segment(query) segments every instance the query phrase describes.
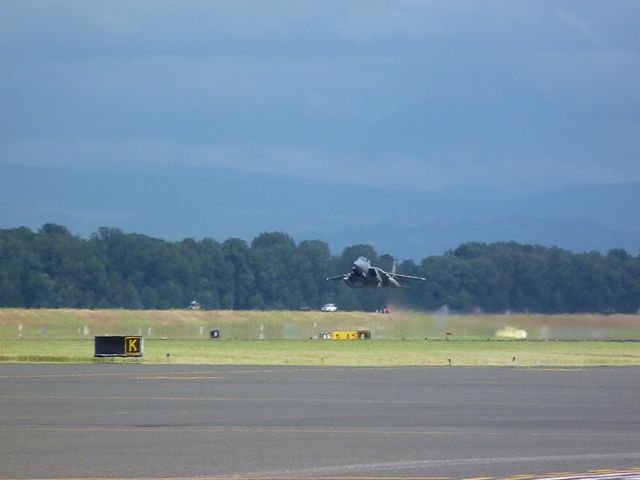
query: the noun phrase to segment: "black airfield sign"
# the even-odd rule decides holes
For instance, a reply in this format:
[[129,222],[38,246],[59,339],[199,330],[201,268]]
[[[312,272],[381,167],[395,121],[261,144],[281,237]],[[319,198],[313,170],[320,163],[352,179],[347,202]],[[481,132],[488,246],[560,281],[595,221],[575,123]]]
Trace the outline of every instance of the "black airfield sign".
[[143,356],[143,338],[140,336],[95,336],[95,357],[107,357],[111,356],[134,357],[139,357]]

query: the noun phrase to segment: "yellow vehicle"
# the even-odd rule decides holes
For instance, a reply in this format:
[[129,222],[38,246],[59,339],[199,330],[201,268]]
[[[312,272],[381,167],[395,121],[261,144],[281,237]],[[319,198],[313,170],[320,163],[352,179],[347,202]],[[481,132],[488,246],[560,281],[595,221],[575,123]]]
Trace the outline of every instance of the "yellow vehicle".
[[333,330],[331,336],[332,340],[363,340],[370,339],[370,332],[367,330]]

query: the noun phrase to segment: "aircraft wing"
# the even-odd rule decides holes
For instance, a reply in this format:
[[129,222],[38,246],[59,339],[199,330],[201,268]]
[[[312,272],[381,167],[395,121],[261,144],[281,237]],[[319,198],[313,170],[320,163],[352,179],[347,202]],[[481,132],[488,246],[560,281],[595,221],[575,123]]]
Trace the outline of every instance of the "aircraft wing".
[[426,279],[422,277],[408,275],[398,274],[394,272],[387,272],[379,268],[378,267],[378,271],[382,274],[388,278],[391,278],[407,280],[415,280],[426,281]]
[[335,276],[331,277],[329,277],[326,279],[327,281],[334,280],[332,281],[339,280],[343,280],[348,277],[348,274],[343,274]]
[[416,276],[397,274],[393,274],[394,277],[406,280],[415,280],[426,281],[426,278]]

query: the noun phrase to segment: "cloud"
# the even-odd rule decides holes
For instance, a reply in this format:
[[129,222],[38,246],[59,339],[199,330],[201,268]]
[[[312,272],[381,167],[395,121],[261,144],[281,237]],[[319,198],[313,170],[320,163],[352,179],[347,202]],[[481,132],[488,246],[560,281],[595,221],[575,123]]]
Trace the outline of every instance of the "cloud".
[[436,33],[434,26],[431,22],[425,22],[423,16],[415,14],[417,3],[403,4],[395,4],[387,2],[358,2],[355,7],[342,16],[335,19],[335,28],[338,33],[348,40],[352,41],[359,45],[365,45],[387,39],[394,39],[403,38],[414,39]]
[[595,31],[592,24],[574,12],[568,12],[564,10],[561,10],[557,12],[556,16],[559,21],[571,29],[575,31],[587,39],[600,43],[602,40],[601,36]]
[[634,21],[640,8],[633,2],[620,2],[615,10],[599,2],[488,2],[363,1],[339,2],[188,2],[132,2],[92,3],[71,1],[51,3],[5,2],[0,24],[0,150],[3,160],[24,163],[70,163],[114,168],[131,164],[213,164],[248,170],[422,189],[469,184],[528,185],[541,188],[551,183],[640,179],[637,163],[640,141],[636,134],[640,101],[640,37]]

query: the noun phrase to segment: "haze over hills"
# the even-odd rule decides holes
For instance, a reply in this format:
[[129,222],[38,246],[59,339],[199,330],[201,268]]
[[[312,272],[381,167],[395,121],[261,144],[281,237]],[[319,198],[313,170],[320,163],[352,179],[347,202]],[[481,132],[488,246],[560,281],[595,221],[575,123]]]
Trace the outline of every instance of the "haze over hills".
[[434,2],[398,1],[282,2],[195,2],[186,9],[182,2],[4,2],[0,28],[0,184],[0,227],[27,226],[36,230],[46,222],[60,223],[84,238],[105,225],[170,240],[209,237],[222,241],[233,236],[250,240],[263,231],[285,231],[296,240],[323,239],[335,253],[355,243],[371,243],[378,252],[416,260],[453,249],[463,242],[506,240],[563,247],[576,252],[622,247],[634,254],[640,252],[640,134],[640,60],[639,2],[617,2],[615,8],[604,2]]
[[0,162],[0,228],[26,226],[35,229],[48,222],[66,225],[75,235],[88,236],[103,225],[171,240],[211,237],[221,241],[234,236],[250,240],[263,231],[285,231],[297,240],[318,239],[327,241],[334,252],[357,243],[370,243],[380,253],[388,253],[403,259],[418,259],[441,253],[469,241],[513,241],[559,247],[576,252],[596,250],[604,253],[612,248],[623,248],[634,254],[640,253],[640,211],[633,207],[640,204],[640,183],[571,187],[549,192],[518,192],[487,188],[450,189],[437,192],[393,191],[382,185],[361,185],[336,181],[318,181],[277,174],[253,173],[221,167],[183,168],[154,166],[152,170],[84,170],[76,168],[31,167]]

